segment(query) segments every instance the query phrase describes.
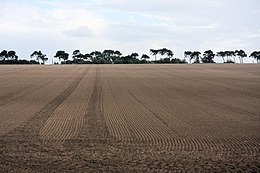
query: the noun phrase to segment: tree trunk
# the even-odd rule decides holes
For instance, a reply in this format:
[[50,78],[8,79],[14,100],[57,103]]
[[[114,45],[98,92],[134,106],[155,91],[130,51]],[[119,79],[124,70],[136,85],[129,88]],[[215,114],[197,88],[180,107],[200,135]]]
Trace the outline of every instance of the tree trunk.
[[225,61],[224,57],[222,57],[223,63],[225,63]]

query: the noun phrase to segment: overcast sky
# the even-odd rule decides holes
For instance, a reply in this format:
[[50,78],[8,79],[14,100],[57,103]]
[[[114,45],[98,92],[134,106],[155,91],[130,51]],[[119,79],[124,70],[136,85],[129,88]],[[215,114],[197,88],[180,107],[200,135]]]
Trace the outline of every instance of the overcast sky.
[[148,49],[167,48],[173,50],[175,58],[183,58],[183,52],[186,50],[197,50],[203,52],[209,49],[214,51],[244,49],[248,54],[255,50],[260,50],[260,0],[0,0],[0,50],[15,50],[21,59],[29,58],[30,54],[35,50],[40,50],[44,53],[51,59],[57,50],[64,50],[71,54],[73,50],[80,49],[82,53],[88,53],[94,50],[99,50],[110,49],[119,50],[125,55],[135,52],[142,54],[150,54]]

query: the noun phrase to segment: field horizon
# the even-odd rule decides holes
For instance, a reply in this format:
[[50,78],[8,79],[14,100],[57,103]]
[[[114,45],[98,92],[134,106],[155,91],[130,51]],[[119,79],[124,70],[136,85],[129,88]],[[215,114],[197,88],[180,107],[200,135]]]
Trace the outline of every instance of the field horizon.
[[139,172],[181,172],[185,171],[198,172],[260,172],[260,76],[260,64],[139,64],[129,65],[125,64],[95,65],[0,65],[0,72],[0,170],[4,172],[82,172],[86,171]]

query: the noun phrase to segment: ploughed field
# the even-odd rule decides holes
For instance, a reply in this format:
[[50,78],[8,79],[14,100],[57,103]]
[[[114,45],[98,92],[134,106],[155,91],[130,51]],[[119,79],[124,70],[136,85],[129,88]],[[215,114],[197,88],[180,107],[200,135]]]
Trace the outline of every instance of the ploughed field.
[[260,65],[247,64],[241,65],[216,64],[214,65],[58,65],[0,66],[0,172],[86,172],[91,171],[136,172],[176,172],[180,171],[205,172],[213,171],[228,172],[245,171],[260,172]]

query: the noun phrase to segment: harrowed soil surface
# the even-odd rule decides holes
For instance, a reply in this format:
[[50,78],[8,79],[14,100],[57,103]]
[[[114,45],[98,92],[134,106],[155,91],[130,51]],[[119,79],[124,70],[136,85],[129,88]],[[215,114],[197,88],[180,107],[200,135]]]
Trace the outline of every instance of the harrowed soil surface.
[[152,65],[0,65],[0,172],[128,172],[181,172],[185,171],[196,172],[260,172],[260,64],[217,64],[185,65],[163,65],[156,64]]

